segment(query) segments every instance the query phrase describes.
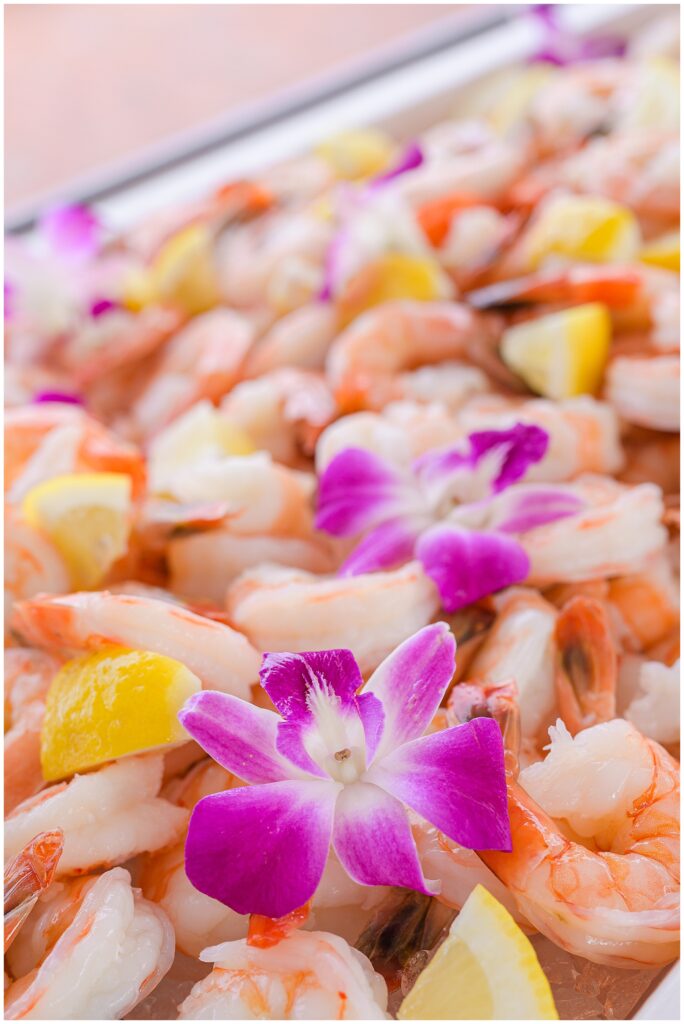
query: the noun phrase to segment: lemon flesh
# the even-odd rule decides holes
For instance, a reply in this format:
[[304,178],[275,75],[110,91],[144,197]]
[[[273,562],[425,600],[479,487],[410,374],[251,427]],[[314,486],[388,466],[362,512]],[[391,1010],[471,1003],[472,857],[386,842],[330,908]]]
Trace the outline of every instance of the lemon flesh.
[[398,1012],[399,1020],[503,1020],[533,1020],[558,1019],[549,983],[540,966],[533,947],[505,908],[483,886],[479,885],[472,892],[452,926],[449,934],[402,1003]]
[[552,199],[542,206],[538,216],[530,227],[525,243],[525,254],[529,269],[536,269],[552,258],[601,263],[630,262],[637,256],[641,242],[641,235],[637,219],[630,209],[610,200],[595,196],[568,195]]
[[41,765],[45,781],[53,781],[120,757],[182,742],[190,738],[176,717],[185,700],[202,688],[199,679],[179,661],[158,654],[110,646],[104,650],[71,660],[62,667],[55,677],[48,692],[41,736]]
[[22,511],[27,523],[48,536],[63,558],[67,566],[75,589],[90,589],[100,584],[115,561],[123,555],[127,549],[131,518],[131,478],[125,474],[111,473],[84,473],[62,475],[37,485],[28,492],[22,504]]

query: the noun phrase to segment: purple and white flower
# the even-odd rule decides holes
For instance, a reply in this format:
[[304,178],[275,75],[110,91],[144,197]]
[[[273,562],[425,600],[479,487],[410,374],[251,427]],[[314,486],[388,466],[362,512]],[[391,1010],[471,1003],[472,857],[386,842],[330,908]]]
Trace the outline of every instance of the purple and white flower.
[[429,452],[415,461],[409,471],[401,471],[370,451],[349,447],[333,458],[320,477],[316,527],[336,536],[364,536],[339,570],[349,576],[396,566],[417,557],[438,588],[445,610],[451,613],[504,587],[523,581],[529,573],[529,557],[514,535],[580,511],[581,500],[561,488],[525,485],[514,488],[531,465],[541,461],[548,447],[548,433],[536,426],[517,422],[511,429],[482,431],[470,434],[462,445]]
[[221,692],[203,691],[188,701],[178,716],[189,733],[219,763],[250,785],[205,797],[193,808],[186,845],[186,874],[196,888],[239,912],[278,918],[307,903],[320,882],[331,845],[349,876],[364,885],[396,885],[431,894],[436,888],[424,878],[410,828],[406,805],[453,840],[472,849],[511,850],[502,739],[494,719],[481,719],[424,736],[452,678],[455,665],[455,640],[444,622],[426,627],[400,645],[377,669],[365,686],[353,654],[345,649],[296,654],[265,654],[260,680],[279,713],[266,710]]

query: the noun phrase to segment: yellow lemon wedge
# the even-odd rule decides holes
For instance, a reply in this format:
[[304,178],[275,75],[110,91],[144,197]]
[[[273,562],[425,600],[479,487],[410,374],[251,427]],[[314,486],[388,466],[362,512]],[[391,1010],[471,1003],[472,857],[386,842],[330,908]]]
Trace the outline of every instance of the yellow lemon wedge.
[[120,757],[183,742],[189,738],[177,718],[178,712],[186,700],[201,689],[200,680],[179,661],[154,653],[117,647],[109,648],[68,661],[55,676],[48,692],[41,736],[41,765],[45,781],[52,781]]
[[501,75],[493,85],[492,92],[496,89],[496,96],[487,95],[493,100],[483,112],[495,132],[505,135],[523,125],[533,101],[556,73],[556,69],[547,64],[536,64]]
[[115,561],[126,553],[131,521],[131,480],[128,475],[116,473],[83,473],[62,475],[37,485],[26,494],[22,506],[23,515],[28,523],[48,536],[65,561],[75,589],[89,589],[99,585]]
[[388,254],[366,265],[347,285],[338,302],[340,317],[343,323],[348,323],[370,308],[391,300],[406,299],[429,301],[447,297],[448,285],[438,264],[429,258],[396,252]]
[[513,326],[504,332],[501,344],[501,356],[508,367],[522,378],[531,389],[542,395],[556,400],[596,392],[600,385],[611,345],[611,322],[607,307],[600,303],[588,303]]
[[229,421],[208,400],[196,404],[155,436],[150,446],[148,462],[149,485],[152,492],[158,494],[174,494],[174,483],[185,467],[191,467],[201,461],[220,459],[226,456],[239,456],[251,454],[257,449],[247,434]]
[[470,895],[451,927],[449,934],[402,1003],[397,1014],[399,1020],[547,1020],[557,1020],[558,1016],[549,983],[541,968],[532,945],[508,912],[481,884]]
[[632,261],[637,255],[641,244],[641,236],[638,222],[631,209],[599,196],[566,195],[553,198],[543,205],[530,227],[524,242],[524,256],[530,269],[536,269],[550,257],[564,257],[571,260],[603,263]]
[[359,180],[380,173],[390,162],[394,149],[391,139],[385,133],[372,129],[344,131],[325,140],[315,149],[316,154],[330,164],[337,178],[348,180]]
[[642,248],[640,255],[640,260],[645,263],[673,271],[680,272],[680,230],[675,230],[653,240]]
[[192,317],[213,307],[220,301],[220,296],[213,256],[213,237],[208,227],[202,224],[191,224],[171,236],[160,248],[150,266],[131,275],[124,289],[123,302],[129,308],[136,311],[154,303],[166,303],[176,306]]

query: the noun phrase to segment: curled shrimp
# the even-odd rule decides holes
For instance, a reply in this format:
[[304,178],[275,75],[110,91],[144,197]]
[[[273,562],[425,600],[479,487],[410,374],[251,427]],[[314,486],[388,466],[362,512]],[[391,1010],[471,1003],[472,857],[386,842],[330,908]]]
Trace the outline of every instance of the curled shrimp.
[[334,307],[328,303],[317,302],[307,304],[287,313],[275,322],[248,354],[245,367],[245,376],[251,378],[285,367],[290,367],[307,370],[324,370],[326,353],[338,332],[338,316]]
[[572,735],[592,725],[615,718],[616,711],[617,665],[617,649],[604,603],[593,598],[577,595],[569,600],[560,613],[556,626],[556,638],[559,660],[556,676],[556,690],[561,718]]
[[657,430],[675,432],[679,431],[679,381],[680,361],[678,355],[660,355],[643,358],[623,356],[614,358],[607,369],[606,384],[606,398],[625,422]]
[[621,628],[623,645],[629,649],[644,652],[663,641],[675,630],[679,629],[679,596],[677,580],[669,561],[664,555],[650,560],[642,572],[615,577],[609,581],[607,595],[612,609]]
[[41,893],[47,889],[52,882],[63,847],[64,837],[61,830],[57,829],[52,831],[39,833],[5,866],[4,877],[4,951],[5,954],[33,909]]
[[638,659],[636,691],[624,710],[624,718],[631,722],[644,735],[668,747],[680,742],[680,665],[679,660],[670,665],[644,659]]
[[374,573],[356,577],[318,578],[308,573],[277,567],[264,567],[246,571],[228,590],[227,609],[232,622],[261,650],[278,651],[304,651],[320,648],[350,648],[363,672],[373,670],[396,645],[429,622],[439,607],[438,592],[417,563],[410,563],[395,571]]
[[61,828],[64,834],[64,847],[57,869],[57,876],[84,873],[98,867],[119,864],[144,851],[158,849],[178,839],[187,822],[187,811],[157,797],[162,781],[163,761],[162,755],[147,755],[127,758],[107,765],[97,771],[46,788],[41,793],[18,805],[7,818],[5,824],[5,856],[16,856],[38,832]]
[[101,591],[77,593],[54,598],[46,597],[23,602],[14,609],[13,627],[26,641],[39,647],[64,651],[95,650],[107,645],[117,644],[135,649],[150,650],[176,659],[198,675],[204,685],[248,699],[250,684],[257,680],[259,656],[244,636],[231,628],[166,601]]
[[387,303],[364,314],[351,324],[332,344],[326,363],[326,374],[341,408],[348,412],[364,408],[379,409],[392,400],[404,397],[395,382],[396,374],[422,365],[456,359],[473,360],[478,347],[484,348],[492,337],[494,329],[489,321],[459,304],[397,301]]
[[48,537],[27,523],[16,509],[6,506],[4,546],[5,558],[5,623],[7,627],[16,603],[31,598],[40,593],[64,593],[70,589],[71,581],[69,570],[62,556]]
[[10,967],[19,976],[6,993],[6,1019],[116,1019],[124,1016],[154,988],[170,968],[174,953],[173,929],[164,912],[144,899],[131,886],[130,874],[122,868],[115,868],[101,875],[54,885],[46,894],[10,951]]
[[229,942],[203,950],[200,959],[215,965],[210,975],[196,984],[181,1006],[178,1019],[222,1018],[227,1019],[311,1019],[319,1016],[328,1019],[386,1019],[387,989],[384,981],[373,969],[369,960],[338,936],[323,932],[294,931],[275,945],[265,948],[250,946],[246,940]]

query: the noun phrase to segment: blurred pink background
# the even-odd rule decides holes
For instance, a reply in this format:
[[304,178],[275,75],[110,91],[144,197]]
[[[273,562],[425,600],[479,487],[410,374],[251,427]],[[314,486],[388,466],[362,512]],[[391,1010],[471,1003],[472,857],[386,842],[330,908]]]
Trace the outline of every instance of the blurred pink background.
[[31,5],[5,4],[5,198],[7,206],[36,197],[73,179],[239,107],[242,103],[272,95],[281,89],[342,66],[441,19],[451,18],[463,5],[398,4],[394,5],[129,5]]

